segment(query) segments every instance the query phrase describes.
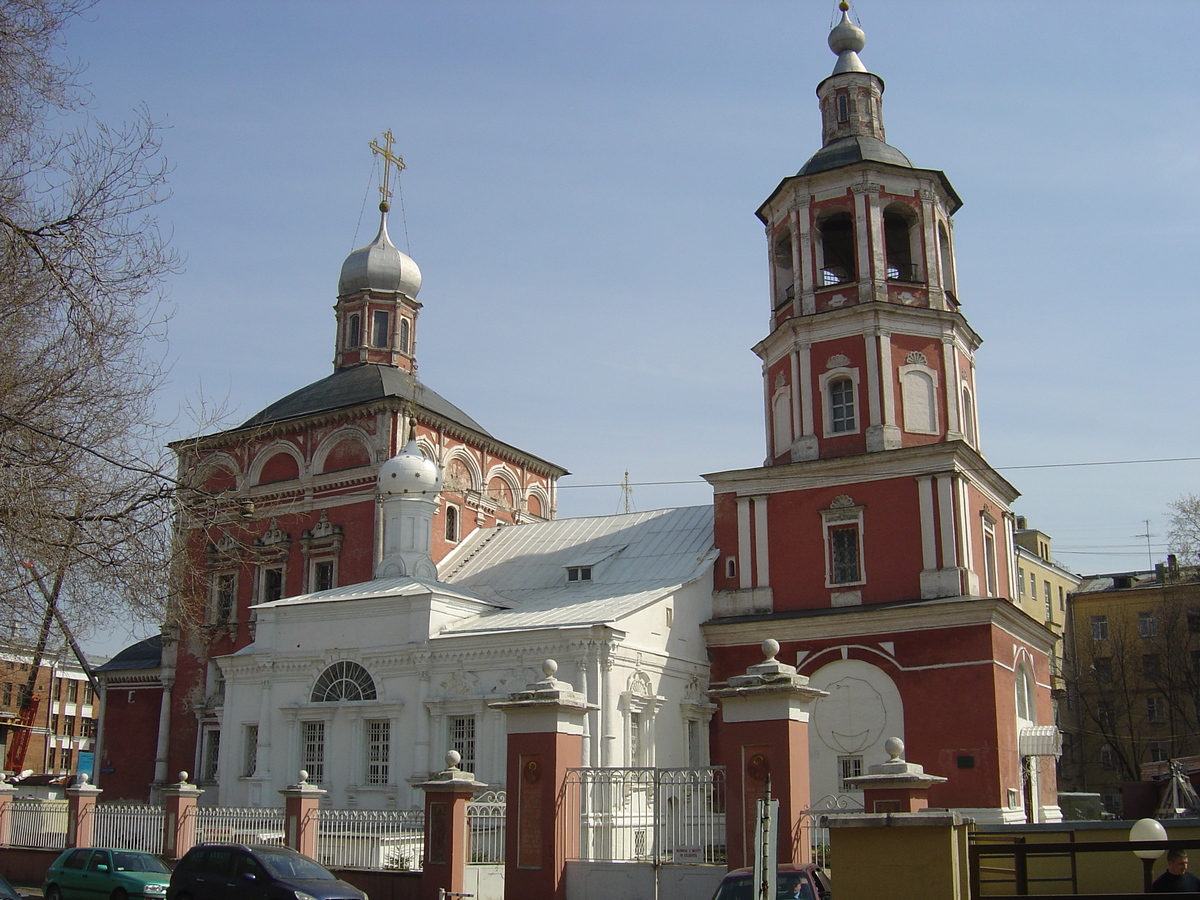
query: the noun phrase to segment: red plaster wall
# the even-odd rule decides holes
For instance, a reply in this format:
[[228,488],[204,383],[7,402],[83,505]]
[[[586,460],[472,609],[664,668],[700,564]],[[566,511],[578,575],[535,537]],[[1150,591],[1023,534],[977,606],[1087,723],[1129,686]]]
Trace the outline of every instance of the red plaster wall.
[[149,802],[149,784],[153,781],[158,723],[162,699],[161,687],[155,685],[134,688],[110,687],[105,693],[103,718],[105,731],[101,758],[96,761],[94,779],[97,787],[103,789],[102,802],[109,803],[120,801]]

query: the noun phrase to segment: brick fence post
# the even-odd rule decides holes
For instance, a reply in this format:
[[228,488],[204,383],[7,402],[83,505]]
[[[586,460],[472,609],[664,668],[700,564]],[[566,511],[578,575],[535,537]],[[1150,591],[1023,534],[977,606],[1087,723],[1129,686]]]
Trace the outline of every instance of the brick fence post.
[[68,802],[68,817],[66,841],[66,847],[89,847],[94,845],[93,836],[94,813],[97,797],[103,790],[89,784],[87,774],[81,774],[77,783],[65,789]]
[[0,784],[0,846],[9,846],[11,842],[11,835],[12,801],[17,790],[15,786],[3,780]]
[[204,791],[187,782],[188,774],[185,770],[179,773],[179,782],[164,786],[161,791],[165,812],[164,819],[163,856],[168,859],[179,860],[194,844],[195,821],[194,814],[197,798]]
[[279,791],[285,801],[285,839],[287,846],[313,859],[317,858],[318,829],[317,812],[320,801],[328,792],[307,782],[308,772],[301,769],[299,782]]
[[473,773],[457,768],[462,756],[454,750],[446,754],[447,768],[429,780],[418,785],[425,793],[425,851],[422,871],[421,900],[437,900],[443,890],[448,894],[462,894],[465,889],[466,866],[469,862],[470,842],[467,804],[477,790],[487,788],[486,784],[475,781]]

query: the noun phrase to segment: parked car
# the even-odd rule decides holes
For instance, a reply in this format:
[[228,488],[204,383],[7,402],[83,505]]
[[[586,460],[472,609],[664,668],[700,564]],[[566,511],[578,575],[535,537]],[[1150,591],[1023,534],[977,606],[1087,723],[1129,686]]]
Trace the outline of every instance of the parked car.
[[[816,864],[810,863],[801,865],[781,864],[777,866],[775,896],[776,900],[795,898],[799,900],[829,900],[831,887],[828,875]],[[753,868],[740,868],[729,872],[723,877],[712,900],[754,900],[755,894],[752,883]]]
[[28,895],[19,892],[2,876],[0,876],[0,900],[27,900]]
[[170,869],[159,859],[150,853],[102,848],[71,848],[60,854],[48,870],[43,886],[43,892],[47,900],[126,900],[130,898],[152,898],[160,900],[165,896],[170,877]]
[[337,878],[317,862],[291,849],[277,845],[202,844],[194,847],[178,862],[172,874],[167,894],[168,900],[368,900],[366,893]]

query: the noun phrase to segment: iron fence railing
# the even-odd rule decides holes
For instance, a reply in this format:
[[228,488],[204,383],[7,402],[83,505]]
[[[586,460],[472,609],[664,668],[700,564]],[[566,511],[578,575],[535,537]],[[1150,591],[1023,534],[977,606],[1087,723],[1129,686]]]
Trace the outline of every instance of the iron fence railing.
[[425,819],[423,810],[379,810],[341,809],[343,810],[316,810],[318,830],[317,847],[318,860],[326,867],[413,870],[421,868],[424,854],[424,835]]
[[209,842],[265,843],[284,844],[284,814],[282,808],[270,807],[193,807],[190,814],[194,817],[194,837],[196,843]]
[[65,848],[68,819],[68,804],[66,800],[47,800],[28,798],[13,800],[10,805],[10,845],[19,847],[53,849]]
[[723,767],[695,768],[584,768],[568,770],[564,802],[568,805],[563,820],[574,833],[563,835],[569,859],[592,861],[636,861],[722,863],[726,861],[725,816],[725,771]]
[[467,806],[468,827],[470,838],[470,852],[469,863],[474,864],[502,864],[505,858],[506,818],[506,795],[504,791],[487,791],[470,801]]
[[156,854],[162,854],[165,811],[160,807],[108,804],[98,804],[94,807],[93,820],[93,843],[98,846],[126,850],[136,850]]

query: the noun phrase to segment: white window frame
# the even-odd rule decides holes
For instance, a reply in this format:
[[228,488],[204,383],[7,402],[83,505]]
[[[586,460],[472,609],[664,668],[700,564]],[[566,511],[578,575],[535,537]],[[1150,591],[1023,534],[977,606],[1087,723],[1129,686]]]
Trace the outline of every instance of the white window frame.
[[309,563],[309,576],[308,583],[310,591],[315,592],[323,589],[318,585],[317,571],[319,566],[326,565],[330,566],[331,572],[331,582],[329,588],[338,587],[338,555],[330,555],[311,559]]
[[[838,367],[821,374],[818,379],[821,395],[823,434],[825,438],[842,437],[861,433],[863,424],[862,407],[860,400],[860,377],[858,368]],[[833,406],[830,388],[831,382],[848,378],[852,384],[852,395],[854,404],[855,428],[842,431],[833,431]]]
[[219,772],[220,756],[220,726],[204,726],[202,733],[200,768],[198,781],[206,783],[212,783],[217,781]]
[[245,778],[253,777],[257,770],[257,750],[259,726],[256,722],[243,726],[243,750],[241,776]]
[[[852,586],[865,584],[867,580],[865,568],[864,539],[864,507],[845,503],[849,498],[842,495],[833,502],[841,505],[820,511],[823,522],[823,527],[826,587],[832,589],[840,589]],[[834,581],[833,541],[832,532],[839,529],[848,529],[852,527],[855,531],[857,542],[857,557],[858,579],[849,581]]]
[[[274,562],[259,564],[256,569],[256,595],[259,603],[272,602],[276,599],[281,599],[287,596],[287,566],[285,561],[279,560]],[[276,598],[267,598],[267,574],[268,572],[278,571],[280,582],[280,596]]]
[[312,784],[320,784],[324,782],[325,775],[326,721],[322,719],[304,719],[300,721],[299,735],[301,768],[308,772],[308,781]]
[[[229,624],[237,621],[238,608],[238,570],[234,568],[227,568],[212,572],[210,576],[210,591],[209,614],[208,619],[210,624]],[[222,616],[221,603],[221,589],[222,581],[227,578],[230,580],[232,594],[230,608],[227,615]]]
[[474,772],[478,763],[477,746],[478,723],[475,715],[471,714],[464,715],[452,715],[447,718],[447,736],[446,747],[459,753],[461,757],[459,767],[465,771]]
[[837,756],[839,792],[844,793],[863,790],[846,783],[847,779],[864,775],[863,756],[855,754]]
[[391,747],[391,719],[368,719],[363,722],[364,768],[364,783],[369,786],[380,786],[390,783],[391,767],[390,763]]

